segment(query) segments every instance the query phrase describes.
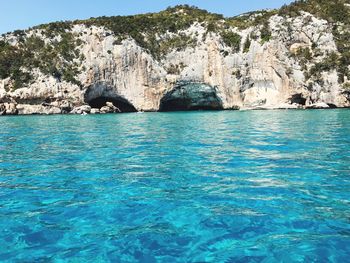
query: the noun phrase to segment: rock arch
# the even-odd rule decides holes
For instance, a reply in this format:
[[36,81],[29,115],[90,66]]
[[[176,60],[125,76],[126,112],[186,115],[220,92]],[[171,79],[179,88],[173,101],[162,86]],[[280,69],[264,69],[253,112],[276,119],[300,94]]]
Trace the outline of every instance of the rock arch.
[[91,106],[92,108],[96,108],[100,109],[107,105],[107,102],[111,102],[117,108],[119,112],[137,112],[137,111],[133,104],[121,95],[117,94],[116,90],[112,87],[103,83],[100,83],[89,86],[86,90],[84,97],[85,102]]
[[167,93],[163,97],[160,102],[159,111],[163,112],[172,111],[182,111],[205,110],[222,110],[224,109],[222,101],[218,95],[216,88],[202,83],[192,83],[186,82],[184,83],[180,83]]

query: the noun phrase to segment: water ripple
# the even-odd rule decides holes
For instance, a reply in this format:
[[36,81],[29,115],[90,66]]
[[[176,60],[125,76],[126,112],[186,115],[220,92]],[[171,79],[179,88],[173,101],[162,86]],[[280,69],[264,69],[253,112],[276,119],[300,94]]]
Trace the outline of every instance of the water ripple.
[[93,116],[41,116],[0,118],[0,199],[0,262],[50,262],[63,261],[88,262],[349,262],[350,249],[350,110],[333,110],[329,111],[285,111],[152,113]]

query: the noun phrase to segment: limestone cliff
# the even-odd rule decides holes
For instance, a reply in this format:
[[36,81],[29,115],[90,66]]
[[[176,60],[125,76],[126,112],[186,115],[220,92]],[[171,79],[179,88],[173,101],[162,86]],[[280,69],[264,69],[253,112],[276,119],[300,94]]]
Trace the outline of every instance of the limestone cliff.
[[300,1],[279,10],[255,12],[232,18],[227,18],[188,6],[180,6],[155,14],[148,14],[130,17],[99,18],[82,21],[55,23],[6,34],[0,38],[0,114],[54,114],[59,113],[155,111],[159,110],[289,108],[350,107],[350,93],[349,70],[350,50],[348,44],[341,41],[349,36],[350,7],[348,3],[340,1],[320,1],[325,5],[330,5],[344,13],[341,19],[337,20],[331,15],[329,20],[322,11],[314,12],[307,7],[314,1]]

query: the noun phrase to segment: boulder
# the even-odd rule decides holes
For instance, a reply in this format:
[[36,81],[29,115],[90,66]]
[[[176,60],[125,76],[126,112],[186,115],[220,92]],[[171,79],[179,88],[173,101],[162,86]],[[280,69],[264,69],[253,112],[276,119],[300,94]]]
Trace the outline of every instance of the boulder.
[[319,103],[312,104],[308,106],[306,106],[306,109],[329,109],[330,107],[329,105],[323,102],[317,102]]
[[46,114],[52,115],[57,114],[61,114],[62,112],[61,108],[57,107],[49,107],[47,113],[43,113]]
[[88,115],[91,111],[91,107],[88,105],[84,105],[77,107],[73,108],[73,110],[69,113],[72,114],[82,114],[87,113]]
[[302,109],[302,106],[300,104],[294,103],[290,104],[288,103],[283,103],[279,105],[278,108],[279,109]]
[[17,115],[18,113],[17,105],[13,103],[4,103],[5,109],[6,116],[7,115]]
[[72,111],[72,107],[71,103],[67,101],[63,101],[60,106],[59,106],[62,112],[62,113],[66,114],[71,112]]
[[114,105],[112,102],[106,102],[106,106],[105,106],[100,109],[100,113],[120,113],[121,111],[120,109],[115,106]]
[[114,110],[107,106],[105,106],[100,109],[100,113],[104,114],[109,113],[113,113],[114,111]]
[[122,111],[111,102],[106,102],[106,106],[110,108],[112,110],[114,111],[112,112],[119,113]]
[[92,108],[90,113],[93,114],[100,114],[100,109],[96,108]]
[[301,50],[304,49],[308,48],[309,50],[310,46],[310,45],[306,43],[295,43],[291,45],[290,48],[290,52],[295,55]]
[[114,104],[111,102],[106,102],[106,106],[111,108],[115,108]]

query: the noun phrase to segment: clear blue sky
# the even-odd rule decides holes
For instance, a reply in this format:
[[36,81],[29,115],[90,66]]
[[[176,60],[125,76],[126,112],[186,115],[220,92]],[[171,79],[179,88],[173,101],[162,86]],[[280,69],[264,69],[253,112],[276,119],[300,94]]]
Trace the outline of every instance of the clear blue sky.
[[25,29],[32,26],[44,23],[65,20],[70,20],[81,19],[100,16],[125,15],[152,12],[157,12],[164,9],[169,6],[184,4],[194,5],[212,12],[223,14],[226,16],[234,16],[245,12],[250,11],[268,8],[274,8],[282,6],[283,4],[292,2],[292,0],[268,0],[266,1],[258,0],[179,0],[89,0],[1,0],[0,33],[3,33],[17,29]]

